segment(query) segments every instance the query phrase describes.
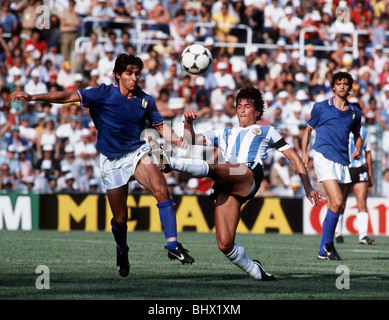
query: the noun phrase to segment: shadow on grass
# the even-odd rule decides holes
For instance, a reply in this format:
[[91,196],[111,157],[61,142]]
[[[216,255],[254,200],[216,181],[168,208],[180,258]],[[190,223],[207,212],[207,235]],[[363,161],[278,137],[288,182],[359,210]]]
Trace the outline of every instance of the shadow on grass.
[[[50,289],[38,290],[35,286],[36,276],[19,274],[20,275],[2,274],[0,282],[0,299],[23,299],[27,300],[44,299],[86,300],[90,299],[97,300],[129,299],[162,300],[188,300],[195,299],[228,300],[232,299],[245,300],[274,299],[315,299],[319,297],[326,299],[338,298],[345,299],[363,297],[367,299],[375,299],[379,296],[388,298],[386,285],[389,280],[389,276],[380,274],[359,274],[351,277],[351,290],[346,291],[337,290],[335,284],[336,276],[323,274],[317,275],[297,274],[277,274],[279,281],[256,281],[243,274],[216,273],[196,275],[188,274],[175,276],[171,275],[160,275],[156,277],[147,275],[131,274],[126,278],[122,278],[117,274],[90,276],[86,274],[70,273],[52,273],[50,281]],[[374,290],[376,296],[368,296],[369,290]],[[380,287],[376,283],[381,283]]]

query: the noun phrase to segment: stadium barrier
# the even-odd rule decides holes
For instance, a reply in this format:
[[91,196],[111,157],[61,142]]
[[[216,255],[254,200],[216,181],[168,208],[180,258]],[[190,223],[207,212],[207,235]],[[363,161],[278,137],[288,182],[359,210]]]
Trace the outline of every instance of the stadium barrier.
[[[0,194],[0,230],[48,230],[69,231],[73,230],[96,231],[111,231],[110,221],[112,214],[105,194],[15,194]],[[302,233],[307,234],[321,234],[321,226],[326,210],[326,206],[316,207],[312,206],[308,200],[299,198],[255,197],[242,207],[241,218],[237,231],[241,233],[265,233],[274,232],[282,234]],[[178,231],[214,232],[214,203],[205,196],[182,195],[173,197],[176,206],[177,222]],[[153,232],[161,232],[162,230],[155,198],[147,194],[134,195],[130,194],[127,201],[129,212],[128,231],[141,230]],[[383,198],[368,198],[369,222],[369,235],[389,235],[389,199]],[[356,216],[357,210],[355,198],[348,199],[344,221],[344,234],[357,234]]]

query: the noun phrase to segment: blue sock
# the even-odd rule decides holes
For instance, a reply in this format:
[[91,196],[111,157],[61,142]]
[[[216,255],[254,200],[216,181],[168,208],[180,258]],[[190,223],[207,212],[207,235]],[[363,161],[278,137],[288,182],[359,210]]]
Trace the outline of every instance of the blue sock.
[[[159,214],[161,222],[163,227],[164,233],[166,239],[174,237],[177,238],[177,230],[176,217],[176,213],[173,206],[173,199],[169,199],[169,200],[159,203],[157,203],[157,207],[159,208]],[[171,241],[167,242],[167,249],[170,250],[174,250],[177,246],[177,240],[173,240],[175,241]]]
[[337,223],[339,218],[339,214],[333,212],[329,209],[328,208],[326,216],[323,222],[322,235],[319,252],[320,256],[325,254],[324,247],[326,243],[333,242],[333,239]]
[[113,224],[112,221],[114,219],[111,219],[111,222],[112,232],[114,236],[115,241],[117,245],[116,249],[117,249],[118,252],[123,252],[128,251],[127,240],[127,223],[126,225],[122,227],[118,227]]

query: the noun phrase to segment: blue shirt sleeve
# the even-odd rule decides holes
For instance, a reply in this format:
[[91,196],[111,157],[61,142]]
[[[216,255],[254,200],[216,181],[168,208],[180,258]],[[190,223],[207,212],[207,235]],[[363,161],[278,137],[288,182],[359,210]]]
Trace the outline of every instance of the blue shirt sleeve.
[[81,106],[87,108],[100,106],[101,102],[105,101],[104,97],[106,90],[106,86],[107,85],[103,84],[98,87],[86,89],[80,89],[77,91],[80,97]]
[[310,120],[309,118],[307,125],[314,129],[318,123],[320,118],[320,114],[318,110],[317,104],[315,103],[312,108],[311,113]]
[[158,125],[163,123],[164,119],[163,117],[159,112],[154,99],[150,96],[149,97],[149,104],[150,102],[149,111],[149,119],[152,125]]
[[356,111],[356,118],[353,125],[351,129],[351,131],[354,135],[360,133],[361,127],[361,114],[360,110],[355,107]]

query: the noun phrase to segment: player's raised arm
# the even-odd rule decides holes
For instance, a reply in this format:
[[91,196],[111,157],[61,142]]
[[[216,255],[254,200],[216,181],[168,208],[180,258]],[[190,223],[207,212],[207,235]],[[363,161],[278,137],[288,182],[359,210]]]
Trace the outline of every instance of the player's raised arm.
[[180,147],[185,148],[185,145],[183,144],[184,140],[182,137],[178,137],[170,126],[166,124],[160,124],[156,126],[155,127],[155,128],[164,139],[168,141],[177,146],[180,145]]
[[184,125],[184,138],[187,142],[192,144],[193,145],[195,144],[206,145],[206,141],[204,137],[201,135],[196,135],[194,131],[193,125],[193,121],[197,118],[197,111],[196,109],[192,109],[187,111],[184,113],[184,120],[185,118]]
[[33,95],[20,91],[16,91],[11,94],[11,100],[15,102],[16,101],[44,101],[52,103],[65,103],[76,102],[80,101],[80,97],[76,91],[70,92],[64,91],[44,93],[45,94],[33,94]]
[[288,148],[282,152],[292,163],[296,171],[299,175],[303,184],[306,195],[308,199],[312,204],[319,205],[324,202],[326,195],[314,189],[311,184],[309,177],[304,164],[302,160],[298,154],[292,148]]

